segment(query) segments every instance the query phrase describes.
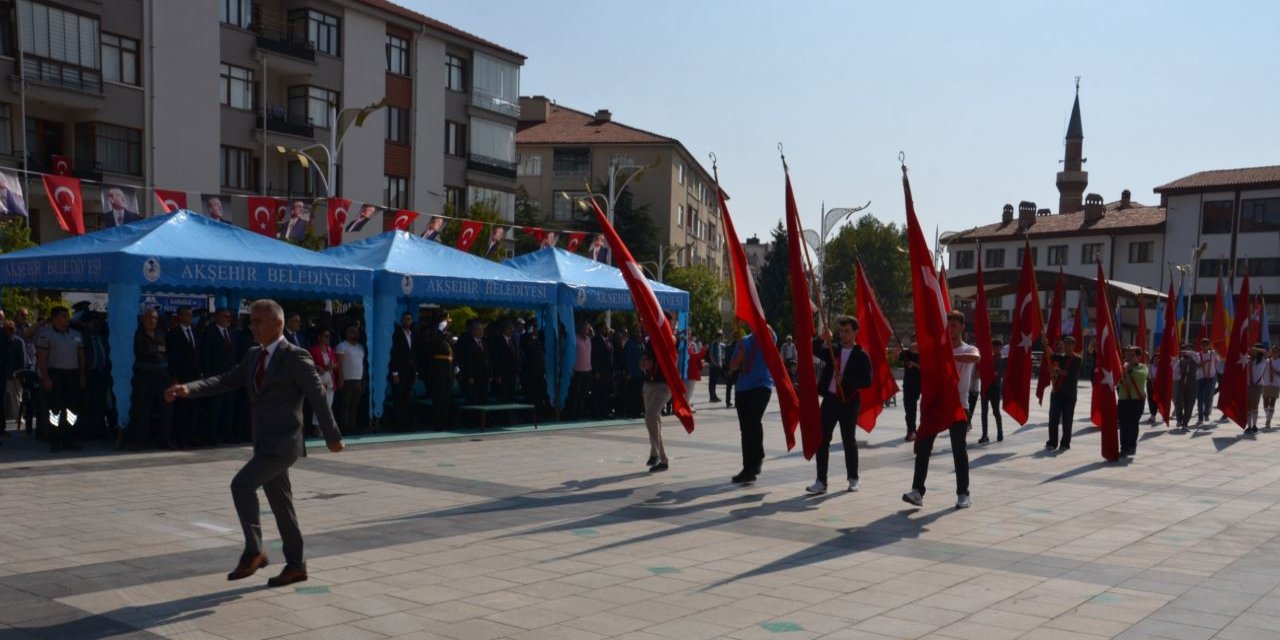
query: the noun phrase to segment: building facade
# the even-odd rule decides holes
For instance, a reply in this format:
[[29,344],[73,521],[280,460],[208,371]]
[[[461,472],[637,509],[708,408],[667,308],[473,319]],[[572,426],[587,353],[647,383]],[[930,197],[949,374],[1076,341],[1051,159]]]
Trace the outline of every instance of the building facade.
[[[48,210],[38,173],[52,173],[54,157],[70,159],[74,173],[84,181],[86,227],[97,229],[102,209],[98,193],[106,183],[138,188],[137,205],[145,214],[159,209],[151,189],[186,192],[189,208],[201,211],[211,196],[218,196],[234,223],[247,224],[244,196],[261,195],[306,199],[332,194],[360,202],[437,214],[450,199],[461,211],[472,202],[487,202],[511,219],[515,195],[515,138],[521,54],[384,0],[218,0],[195,2],[64,0],[13,0],[0,3],[0,70],[9,80],[0,85],[0,166],[6,171],[30,170],[23,184],[36,239],[47,241],[64,235]],[[384,104],[335,144],[336,112]],[[355,239],[390,227],[392,216],[384,215],[382,225],[367,225]],[[328,153],[336,145],[337,162],[330,173]]]
[[725,260],[713,177],[678,140],[616,122],[608,110],[587,113],[558,105],[541,96],[521,98],[520,123],[516,140],[519,156],[518,181],[551,227],[572,227],[576,216],[572,198],[586,196],[585,183],[605,193],[611,172],[619,185],[641,166],[647,169],[628,184],[635,206],[646,206],[676,266],[706,265],[721,274]]

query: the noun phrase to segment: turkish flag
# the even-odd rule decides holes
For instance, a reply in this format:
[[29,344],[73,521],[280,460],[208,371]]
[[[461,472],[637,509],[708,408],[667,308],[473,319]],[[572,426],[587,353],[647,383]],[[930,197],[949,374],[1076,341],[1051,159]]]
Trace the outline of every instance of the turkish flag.
[[457,249],[466,252],[470,252],[472,246],[482,231],[484,224],[482,221],[472,220],[463,220],[461,222],[459,234],[455,245]]
[[765,363],[774,382],[777,393],[785,439],[788,451],[794,447],[799,408],[797,395],[777,345],[775,336],[767,323],[754,281],[749,268],[745,251],[740,241],[726,205],[723,192],[717,190],[734,289],[735,313],[737,318],[748,325],[753,335],[757,336],[756,344],[760,345]]
[[1250,298],[1249,289],[1249,276],[1246,269],[1237,299],[1235,308],[1241,310],[1233,327],[1219,387],[1218,406],[1224,415],[1243,429],[1248,426],[1248,388],[1250,384],[1250,373],[1252,365],[1250,354],[1252,343],[1250,339],[1252,319],[1249,309]]
[[1167,425],[1168,422],[1173,390],[1173,362],[1179,355],[1177,339],[1175,295],[1171,277],[1168,298],[1165,305],[1164,326],[1158,353],[1155,359],[1155,374],[1152,386],[1152,395],[1156,402],[1157,409]]
[[83,235],[85,230],[80,180],[74,177],[43,175],[43,182],[48,198],[57,218],[60,227],[65,231],[73,235]]
[[166,213],[172,213],[178,210],[187,208],[187,196],[185,192],[159,189],[154,189],[155,196]]
[[1117,398],[1116,387],[1123,371],[1114,324],[1114,317],[1109,304],[1106,280],[1100,261],[1097,265],[1097,297],[1095,313],[1098,338],[1095,367],[1092,384],[1091,420],[1101,431],[1101,453],[1104,460],[1115,461],[1120,457],[1118,435]]
[[535,227],[522,227],[522,229],[526,234],[530,235],[539,246],[542,244],[546,236],[546,229]]
[[1042,318],[1029,240],[1024,240],[1026,246],[1019,286],[1012,317],[1009,354],[1004,375],[1002,409],[1021,426],[1028,421],[1033,346],[1039,342],[1043,326]]
[[823,436],[820,411],[818,401],[819,393],[814,362],[814,313],[805,264],[805,248],[802,228],[788,172],[785,178],[785,197],[789,267],[795,340],[798,360],[796,370],[800,411],[799,418],[803,455],[806,460],[811,458],[822,444]]
[[328,203],[328,247],[339,246],[342,242],[343,232],[349,218],[349,212],[352,205],[351,200],[342,198],[329,198]]
[[867,276],[865,267],[858,257],[856,266],[857,276],[856,302],[857,306],[856,312],[859,325],[856,341],[868,355],[871,363],[872,384],[860,390],[860,408],[857,421],[859,426],[869,433],[874,429],[878,415],[883,411],[884,403],[896,394],[899,390],[887,357],[887,346],[892,330],[883,312],[873,288]]
[[[1230,319],[1227,313],[1223,289],[1223,279],[1220,271],[1218,278],[1216,294],[1210,322],[1209,335],[1212,347],[1220,356],[1225,358],[1227,354],[1230,331]],[[1226,295],[1230,295],[1229,291]]]
[[569,234],[568,240],[566,246],[566,250],[572,253],[576,253],[587,234],[584,232],[574,232]]
[[1250,314],[1251,330],[1249,340],[1251,344],[1256,344],[1264,342],[1262,322],[1264,304],[1264,298],[1260,293],[1255,295],[1255,300]]
[[911,271],[914,325],[916,332],[921,372],[921,388],[918,435],[920,439],[937,435],[955,425],[967,421],[966,411],[959,392],[959,378],[956,369],[953,348],[947,324],[945,300],[941,283],[935,270],[933,257],[927,245],[915,212],[908,179],[904,167],[903,181]]
[[405,209],[398,209],[395,213],[392,223],[392,230],[408,231],[412,231],[412,226],[419,214],[416,212]]
[[980,254],[979,250],[976,274],[976,298],[974,308],[974,325],[973,334],[981,359],[976,365],[981,383],[981,391],[984,399],[997,378],[996,359],[999,354],[995,353],[992,341],[992,334]]
[[1054,352],[1058,343],[1062,336],[1061,326],[1065,291],[1063,273],[1061,267],[1055,287],[1046,332],[1044,336],[1042,357],[1039,375],[1036,388],[1036,394],[1039,404],[1043,404],[1044,390],[1050,386],[1052,381],[1052,367],[1050,361],[1050,354]]
[[599,225],[607,239],[632,296],[637,312],[650,339],[655,358],[672,396],[674,413],[689,434],[694,430],[694,418],[686,396],[685,386],[677,362],[677,353],[674,331],[667,319],[653,291],[638,265],[595,200],[590,200]]
[[247,197],[247,204],[249,215],[249,229],[262,235],[274,238],[277,234],[278,221],[276,210],[278,199],[269,197]]
[[1147,324],[1145,312],[1145,305],[1142,296],[1138,295],[1138,308],[1137,335],[1134,344],[1141,348],[1144,353],[1141,361],[1145,363],[1147,360],[1146,352],[1148,351],[1147,334]]
[[69,158],[65,156],[56,154],[51,154],[51,161],[52,173],[57,176],[70,176],[72,166]]

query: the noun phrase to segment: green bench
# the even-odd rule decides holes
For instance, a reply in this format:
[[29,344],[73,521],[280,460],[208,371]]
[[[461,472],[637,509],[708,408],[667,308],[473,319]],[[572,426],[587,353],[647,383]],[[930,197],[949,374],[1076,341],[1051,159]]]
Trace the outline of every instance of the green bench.
[[528,411],[531,417],[535,429],[538,427],[536,405],[520,403],[508,403],[504,404],[478,404],[462,405],[457,408],[460,420],[463,413],[467,411],[473,411],[479,413],[480,417],[480,428],[483,432],[487,424],[487,417],[490,413],[497,412],[506,413],[516,411]]

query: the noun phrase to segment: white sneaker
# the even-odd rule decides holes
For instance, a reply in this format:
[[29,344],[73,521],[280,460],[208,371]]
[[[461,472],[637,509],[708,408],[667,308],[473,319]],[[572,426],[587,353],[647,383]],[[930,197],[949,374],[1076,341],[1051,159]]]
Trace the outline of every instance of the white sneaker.
[[807,493],[816,495],[819,494],[825,494],[827,490],[827,485],[819,481],[815,481],[813,484],[806,488]]
[[854,492],[859,491],[860,487],[860,479],[853,479],[849,481],[848,488],[848,492]]
[[911,492],[903,494],[902,499],[905,502],[918,506],[923,506],[923,496],[918,490],[912,490]]
[[960,495],[957,500],[956,507],[958,509],[966,509],[972,507],[972,501],[970,495]]

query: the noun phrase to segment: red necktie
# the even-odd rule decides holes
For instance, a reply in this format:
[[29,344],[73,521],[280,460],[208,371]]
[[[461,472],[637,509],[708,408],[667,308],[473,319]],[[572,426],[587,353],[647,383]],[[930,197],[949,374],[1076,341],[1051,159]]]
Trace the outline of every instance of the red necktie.
[[265,374],[265,370],[269,353],[266,348],[261,348],[257,370],[255,376],[255,384],[260,389],[264,381]]

